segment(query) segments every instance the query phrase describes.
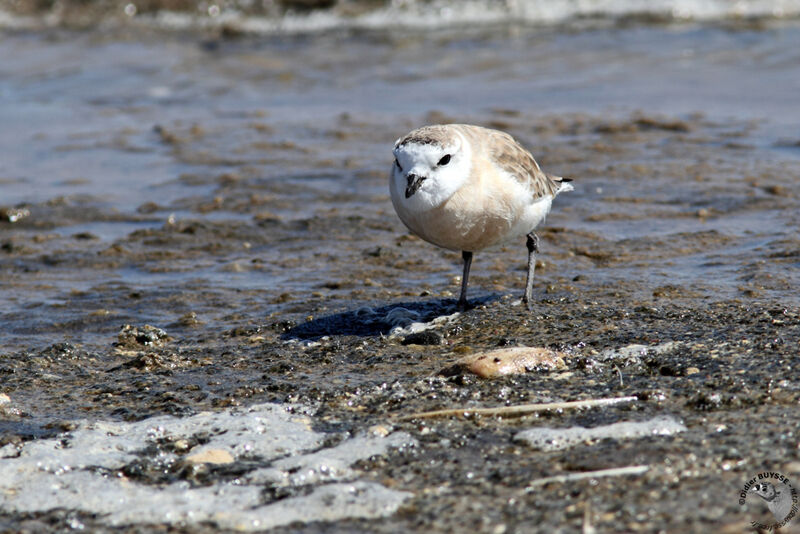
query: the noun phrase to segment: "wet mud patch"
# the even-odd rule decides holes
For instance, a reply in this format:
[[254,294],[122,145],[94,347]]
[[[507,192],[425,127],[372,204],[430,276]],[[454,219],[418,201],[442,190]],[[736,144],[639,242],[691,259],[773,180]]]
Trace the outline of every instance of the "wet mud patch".
[[[761,461],[792,474],[790,463],[797,461],[791,409],[800,399],[800,387],[791,369],[800,326],[797,308],[719,302],[699,308],[604,299],[605,304],[579,299],[541,299],[532,315],[504,298],[465,312],[440,328],[443,345],[402,345],[402,339],[383,336],[328,335],[309,343],[287,340],[277,324],[176,337],[162,346],[139,346],[143,355],[119,354],[117,360],[133,361],[147,354],[160,355],[161,365],[112,367],[100,388],[93,369],[109,367],[108,356],[100,360],[75,347],[51,347],[29,362],[61,377],[43,384],[39,367],[25,368],[19,354],[2,362],[13,371],[7,384],[10,406],[23,407],[20,423],[41,420],[41,406],[71,405],[93,414],[92,421],[77,424],[67,417],[51,421],[49,435],[21,435],[3,450],[14,456],[31,446],[91,428],[95,420],[134,419],[142,428],[162,428],[170,434],[115,468],[137,484],[160,484],[164,491],[215,488],[241,480],[260,491],[255,510],[270,510],[272,499],[304,507],[327,486],[314,475],[302,486],[283,485],[308,472],[235,452],[251,440],[264,441],[256,429],[225,435],[203,432],[199,419],[247,414],[261,402],[304,403],[309,435],[327,435],[319,459],[366,432],[391,435],[403,431],[419,443],[400,455],[370,456],[350,465],[369,483],[408,495],[393,517],[392,528],[432,528],[442,532],[473,525],[490,532],[502,524],[510,528],[530,528],[539,523],[583,527],[585,506],[591,506],[591,523],[599,528],[648,524],[673,529],[689,520],[699,530],[706,522],[743,517],[734,500],[699,512],[689,503],[676,512],[670,488],[679,487],[701,499],[708,484],[736,486]],[[492,347],[536,344],[566,351],[566,367],[486,380],[468,375],[436,376],[440,370],[468,353]],[[617,396],[637,399],[627,405],[515,417],[470,416],[404,420],[410,413],[438,409],[469,409]],[[516,438],[520,433],[544,427],[574,434],[582,429],[596,429],[567,450],[534,451]],[[687,428],[672,436],[607,437],[600,429],[623,422],[649,423],[669,415]],[[340,518],[326,528],[390,531],[382,520]],[[647,470],[633,474],[570,481],[569,475],[644,466]],[[90,487],[84,477],[96,475],[73,470],[57,483]],[[15,519],[36,517],[65,524],[58,512],[26,512]],[[230,440],[229,457],[201,455],[227,446],[213,443],[214,435]],[[111,516],[75,516],[84,524],[103,528]],[[42,392],[35,410],[23,403],[34,390]],[[194,463],[188,458],[223,458],[225,463]],[[624,496],[624,507],[606,499],[611,494]],[[177,354],[192,365],[168,365]],[[654,510],[647,520],[638,517],[642,509]],[[319,525],[292,526],[313,533]],[[209,518],[220,528],[230,519]],[[182,418],[161,418],[158,413],[174,413]],[[43,471],[35,477],[64,477]],[[171,427],[191,429],[186,436]],[[295,455],[279,462],[299,462]]]

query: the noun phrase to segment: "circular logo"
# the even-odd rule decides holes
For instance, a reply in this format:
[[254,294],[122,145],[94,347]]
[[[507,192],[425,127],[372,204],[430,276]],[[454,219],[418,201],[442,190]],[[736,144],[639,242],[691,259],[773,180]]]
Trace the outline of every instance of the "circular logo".
[[798,511],[798,491],[793,487],[788,478],[778,472],[762,472],[747,481],[742,488],[739,494],[739,506],[745,506],[749,499],[753,501],[759,501],[759,505],[763,508],[764,504],[774,518],[775,522],[767,523],[761,523],[757,521],[751,521],[751,525],[756,529],[773,530],[782,527],[794,518]]

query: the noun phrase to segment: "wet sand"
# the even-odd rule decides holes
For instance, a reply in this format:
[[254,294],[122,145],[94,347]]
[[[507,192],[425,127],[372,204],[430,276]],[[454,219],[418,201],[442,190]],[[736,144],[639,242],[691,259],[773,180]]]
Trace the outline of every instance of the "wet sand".
[[[550,112],[516,106],[471,109],[442,106],[423,110],[335,109],[257,108],[258,73],[269,72],[269,88],[287,84],[285,99],[306,81],[313,96],[338,79],[335,100],[351,89],[347,59],[333,61],[337,76],[325,75],[323,51],[314,69],[273,58],[279,45],[224,44],[222,52],[176,43],[180,53],[135,92],[111,84],[104,99],[86,104],[98,114],[69,132],[70,118],[25,140],[1,186],[17,195],[0,214],[0,265],[3,293],[0,375],[1,450],[8,459],[35,443],[66,436],[86,420],[131,423],[166,415],[181,417],[240,410],[263,403],[303,406],[311,428],[334,444],[378,427],[410,436],[415,444],[353,462],[359,481],[410,494],[389,516],[277,527],[276,532],[478,531],[483,532],[574,531],[591,525],[600,531],[742,532],[758,514],[737,504],[739,487],[761,470],[800,476],[796,414],[800,385],[795,363],[800,335],[797,142],[755,120],[652,110]],[[455,313],[460,255],[435,248],[408,234],[393,212],[388,195],[389,148],[396,137],[422,122],[475,122],[506,130],[532,149],[544,170],[575,179],[576,191],[560,196],[539,234],[542,242],[532,314],[519,304],[525,276],[524,243],[476,255],[470,287],[475,308],[441,322],[422,336],[395,329],[397,316],[424,322]],[[166,465],[158,458],[176,452],[175,440],[163,439],[108,473],[154,489],[182,481],[194,488],[224,488],[275,459],[238,457],[230,464],[189,470],[184,460]],[[589,427],[672,416],[687,428],[675,435],[586,441],[562,450],[536,451],[515,437],[531,427]],[[465,373],[439,373],[467,354],[516,345],[552,348],[567,353],[566,368],[484,380]],[[90,510],[9,511],[0,512],[0,530],[33,532],[79,524],[90,531],[221,531],[213,522],[120,525]],[[415,412],[628,396],[637,400],[616,406],[515,417],[404,419]],[[283,485],[262,481],[261,505],[309,495],[322,483]],[[648,466],[641,474],[534,485],[541,478],[630,466]],[[216,94],[194,66],[199,59],[252,81],[220,83]],[[25,157],[33,168],[65,174],[26,197]],[[447,78],[408,61],[405,76],[417,75],[444,91]],[[96,46],[133,55],[144,45],[103,40]],[[33,55],[48,45],[19,35],[13,42]],[[438,43],[459,48],[454,61],[464,61],[473,40]],[[28,106],[57,106],[62,95],[31,99]],[[161,89],[161,81],[175,76],[184,71],[186,84]],[[55,150],[45,168],[33,162],[42,148]],[[408,60],[401,48],[388,58],[395,68]],[[77,80],[67,74],[51,84],[66,89]],[[509,67],[501,62],[484,66],[494,74]],[[293,59],[312,53],[296,42]],[[20,74],[15,89],[34,83]]]

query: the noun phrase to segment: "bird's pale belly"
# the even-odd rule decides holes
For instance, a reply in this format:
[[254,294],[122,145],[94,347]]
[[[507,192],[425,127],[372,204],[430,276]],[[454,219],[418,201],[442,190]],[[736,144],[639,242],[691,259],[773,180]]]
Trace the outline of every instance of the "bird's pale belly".
[[518,236],[513,230],[518,225],[507,209],[501,212],[486,210],[469,210],[463,206],[454,206],[448,201],[442,205],[425,211],[410,212],[406,211],[399,213],[401,219],[412,232],[427,241],[443,248],[458,251],[477,251],[503,243]]

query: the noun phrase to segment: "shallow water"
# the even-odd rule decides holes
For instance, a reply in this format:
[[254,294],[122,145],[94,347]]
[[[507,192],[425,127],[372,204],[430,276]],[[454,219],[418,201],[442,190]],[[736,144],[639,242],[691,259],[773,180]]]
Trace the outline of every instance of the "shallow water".
[[[504,128],[523,140],[551,173],[574,177],[577,191],[557,200],[547,226],[585,233],[581,245],[554,245],[543,261],[578,253],[584,263],[560,261],[557,267],[571,277],[583,275],[605,283],[636,277],[647,291],[664,284],[710,286],[715,295],[735,296],[753,274],[778,278],[764,289],[783,291],[798,283],[796,269],[789,269],[798,221],[796,206],[798,83],[791,67],[799,62],[799,27],[779,21],[760,29],[685,25],[566,31],[561,28],[443,31],[437,36],[401,32],[250,38],[229,41],[157,34],[158,43],[103,34],[10,34],[5,38],[0,95],[4,118],[3,205],[33,204],[33,217],[6,229],[7,242],[42,241],[6,264],[6,319],[22,314],[19,303],[63,301],[65,291],[87,291],[92,283],[124,281],[130,287],[163,287],[197,278],[214,287],[263,289],[266,302],[275,286],[299,293],[346,277],[327,260],[354,245],[351,240],[321,240],[305,233],[310,220],[358,214],[387,232],[364,239],[360,224],[352,228],[364,241],[355,246],[388,249],[402,231],[387,201],[385,174],[392,140],[413,127],[429,121],[466,121]],[[246,225],[251,236],[217,236],[221,243],[210,257],[164,251],[171,261],[107,261],[91,275],[82,270],[41,267],[43,255],[73,255],[143,244],[135,229],[159,229],[168,221],[197,220]],[[449,257],[442,263],[393,275],[398,287],[444,286],[457,269]],[[268,221],[276,221],[296,243],[287,247],[270,242]],[[276,268],[274,254],[296,260]],[[31,270],[43,279],[31,284]]]
[[[353,467],[352,481],[414,495],[394,518],[406,528],[448,532],[469,525],[480,530],[581,527],[587,505],[603,528],[704,531],[711,524],[739,524],[747,516],[731,502],[703,508],[675,499],[674,488],[702,497],[705,483],[736,487],[763,467],[799,474],[793,414],[800,390],[793,362],[798,341],[800,109],[797,105],[800,27],[792,16],[749,19],[724,14],[655,20],[623,10],[619,17],[573,18],[466,26],[440,19],[435,33],[376,24],[335,10],[283,17],[280,32],[254,15],[245,26],[221,32],[184,13],[168,15],[187,22],[177,32],[156,15],[121,22],[113,16],[84,31],[9,20],[0,47],[0,207],[19,207],[17,220],[0,210],[0,395],[2,442],[10,458],[36,443],[53,443],[85,421],[140,421],[167,414],[182,417],[264,402],[312,405],[309,427],[339,439],[412,411],[635,394],[637,408],[548,416],[548,421],[481,420],[393,423],[420,443],[412,453],[363,460]],[[428,122],[470,122],[508,130],[532,151],[547,172],[574,178],[575,191],[559,196],[543,228],[533,315],[518,305],[525,273],[523,243],[476,254],[469,290],[477,308],[453,316],[461,259],[408,235],[391,208],[387,185],[392,142],[410,129]],[[436,374],[467,352],[517,344],[556,347],[570,354],[567,371],[488,380]],[[671,416],[687,428],[675,437],[579,444],[567,451],[533,453],[513,437],[535,425],[588,429]],[[627,465],[633,461],[654,466],[620,491],[616,481],[525,494],[531,479]],[[0,515],[0,529],[36,528],[78,520],[97,530],[128,523],[100,517],[92,507],[65,512],[20,507]],[[225,489],[232,472],[212,469],[199,479],[175,467],[173,480]],[[146,468],[136,483],[160,485],[159,450],[140,445]],[[140,343],[125,337],[122,324],[162,327],[170,337]],[[392,328],[445,315],[420,338]],[[338,531],[383,528],[374,520],[338,519]],[[257,465],[238,458],[231,469],[243,474],[276,468],[268,458]],[[263,479],[273,493],[257,501],[268,508],[287,495]],[[322,491],[316,481],[288,494],[293,500]],[[631,344],[671,348],[664,353],[620,348]],[[322,18],[347,20],[322,32]],[[491,511],[470,504],[489,498]]]

